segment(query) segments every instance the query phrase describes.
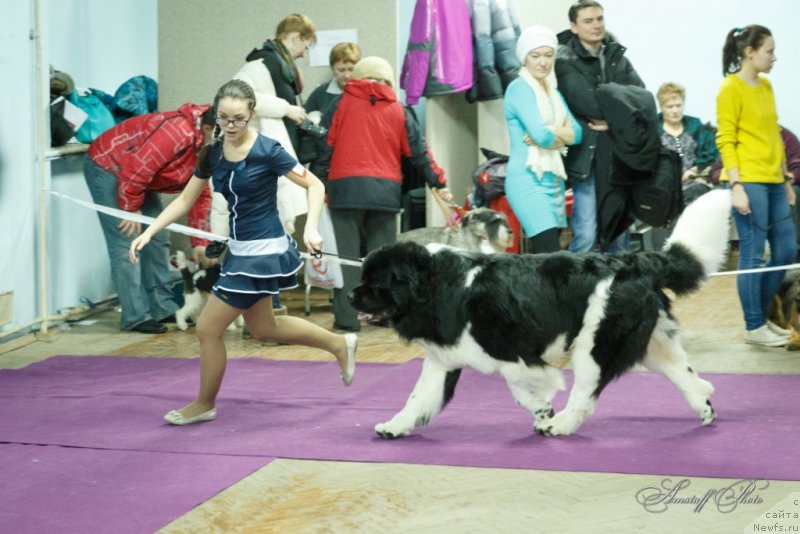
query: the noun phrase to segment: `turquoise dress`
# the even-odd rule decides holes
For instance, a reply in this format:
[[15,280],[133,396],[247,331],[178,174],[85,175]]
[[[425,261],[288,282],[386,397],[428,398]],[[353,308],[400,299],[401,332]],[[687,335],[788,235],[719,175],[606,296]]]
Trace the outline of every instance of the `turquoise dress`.
[[[280,220],[277,205],[277,186],[279,177],[294,169],[303,170],[298,163],[277,141],[259,134],[245,160],[230,163],[223,156],[222,143],[218,142],[209,152],[208,160],[211,164],[214,191],[221,193],[228,202],[230,235],[228,242],[228,249],[221,267],[221,275],[213,290],[253,295],[272,295],[298,286],[296,274],[302,265],[302,261],[293,239],[286,234]],[[205,178],[199,168],[194,172],[197,177]]]
[[[528,146],[523,140],[526,132],[537,145],[543,148],[551,147],[556,139],[554,131],[543,122],[534,91],[524,80],[518,78],[509,85],[505,93],[504,110],[509,132],[510,150],[505,186],[506,195],[515,215],[519,220],[527,236],[532,237],[551,228],[562,228],[567,226],[564,180],[546,171],[543,176],[538,176],[527,167]],[[557,92],[558,97],[561,101],[565,109],[575,136],[574,144],[580,144],[582,137],[582,129],[568,108],[561,94]]]

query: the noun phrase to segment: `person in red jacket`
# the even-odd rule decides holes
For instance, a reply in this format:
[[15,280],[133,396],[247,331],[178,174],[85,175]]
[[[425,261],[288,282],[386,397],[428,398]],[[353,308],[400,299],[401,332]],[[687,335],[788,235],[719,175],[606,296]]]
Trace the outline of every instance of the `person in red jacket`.
[[[198,150],[210,141],[214,118],[209,106],[187,103],[175,111],[152,113],[127,119],[105,132],[90,145],[84,165],[84,175],[90,192],[96,204],[155,217],[164,209],[158,193],[181,193],[196,167]],[[142,255],[140,264],[132,264],[127,257],[131,241],[141,233],[141,224],[98,213],[111,261],[111,269],[121,308],[121,329],[146,333],[164,333],[168,328],[164,325],[179,307],[169,285],[174,279],[169,270],[169,232],[163,232],[154,238],[152,245]],[[189,226],[208,231],[208,213],[211,202],[210,190],[206,189],[188,214]],[[195,260],[205,262],[205,240],[192,238]]]
[[[329,127],[327,146],[314,168],[319,177],[326,179],[326,189],[339,254],[344,257],[359,257],[363,248],[367,253],[394,241],[397,233],[397,216],[402,206],[402,184],[401,155],[410,158],[411,165],[419,169],[432,188],[439,189],[441,198],[447,202],[453,198],[432,168],[426,145],[416,122],[394,94],[394,71],[386,59],[373,56],[361,59],[354,68],[354,78],[348,82],[340,99],[332,102],[327,108],[322,124]],[[343,287],[334,291],[334,328],[349,331],[360,331],[360,321],[346,297],[359,281],[360,274],[357,268],[343,266]]]

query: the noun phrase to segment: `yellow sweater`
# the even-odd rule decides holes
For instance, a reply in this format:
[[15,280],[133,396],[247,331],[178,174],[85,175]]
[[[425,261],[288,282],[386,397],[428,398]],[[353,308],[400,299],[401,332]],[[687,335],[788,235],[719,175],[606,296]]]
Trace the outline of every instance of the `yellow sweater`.
[[728,180],[726,169],[739,168],[741,182],[778,183],[783,181],[782,163],[785,157],[785,151],[779,128],[774,96],[771,84],[767,78],[760,76],[758,87],[752,87],[735,74],[730,74],[725,77],[717,97],[717,111],[718,129],[716,141],[722,160],[723,166],[721,180]]

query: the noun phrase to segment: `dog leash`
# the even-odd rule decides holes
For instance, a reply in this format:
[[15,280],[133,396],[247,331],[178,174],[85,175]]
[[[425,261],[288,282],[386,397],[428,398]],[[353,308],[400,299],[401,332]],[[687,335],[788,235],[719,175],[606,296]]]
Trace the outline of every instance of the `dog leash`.
[[[150,225],[154,222],[155,218],[93,203],[75,198],[46,188],[46,191],[56,197],[70,201],[87,208],[121,219]],[[172,223],[165,229],[190,236],[213,241],[209,245],[214,253],[215,248],[220,250],[216,257],[222,253],[227,245],[227,237],[219,235],[180,224]],[[344,265],[361,267],[363,259],[346,257],[324,252],[319,252],[312,255],[306,252],[298,252],[304,260],[320,261],[323,254],[331,257],[330,261]]]

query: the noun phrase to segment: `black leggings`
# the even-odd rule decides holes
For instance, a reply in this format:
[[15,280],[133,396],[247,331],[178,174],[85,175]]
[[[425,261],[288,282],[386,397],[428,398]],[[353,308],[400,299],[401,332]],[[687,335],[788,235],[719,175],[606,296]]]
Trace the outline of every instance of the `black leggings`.
[[544,253],[557,252],[561,250],[559,228],[550,228],[529,238],[530,252],[535,254]]

